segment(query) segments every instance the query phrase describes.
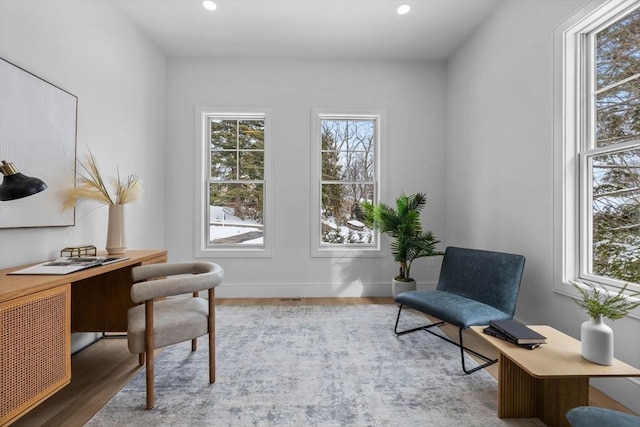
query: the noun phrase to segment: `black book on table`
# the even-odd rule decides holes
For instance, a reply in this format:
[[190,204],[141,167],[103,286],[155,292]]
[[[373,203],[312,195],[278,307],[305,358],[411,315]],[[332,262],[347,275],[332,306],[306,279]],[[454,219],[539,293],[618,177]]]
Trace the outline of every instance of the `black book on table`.
[[546,343],[546,337],[529,328],[521,322],[515,319],[508,319],[504,320],[495,320],[490,322],[490,326],[491,326],[510,338],[514,340],[516,344],[535,344]]
[[518,344],[516,340],[502,333],[498,330],[491,326],[483,328],[484,333],[501,339],[503,340],[527,349],[532,350],[544,343],[521,344]]

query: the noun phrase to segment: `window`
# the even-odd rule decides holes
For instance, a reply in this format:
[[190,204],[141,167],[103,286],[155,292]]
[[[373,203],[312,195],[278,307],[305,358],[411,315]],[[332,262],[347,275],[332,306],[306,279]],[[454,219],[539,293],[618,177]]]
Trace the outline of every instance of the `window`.
[[563,33],[564,54],[563,117],[563,175],[564,181],[562,223],[563,280],[587,280],[618,288],[627,283],[637,290],[640,280],[640,2],[607,2]]
[[242,250],[244,256],[252,252],[257,256],[269,255],[269,231],[265,225],[265,220],[269,213],[267,200],[270,196],[268,180],[269,170],[268,157],[270,114],[264,111],[257,112],[227,111],[207,111],[201,110],[199,115],[202,146],[200,162],[202,166],[201,172],[197,178],[202,197],[197,223],[199,224],[197,253],[204,256],[211,251],[216,251],[216,257],[220,252],[235,255]]
[[594,73],[594,78],[589,82],[590,102],[590,125],[592,137],[586,139],[583,150],[581,182],[587,190],[586,202],[582,208],[587,212],[587,223],[583,231],[588,250],[583,269],[586,274],[628,282],[640,283],[640,7],[589,35],[589,45],[593,50],[589,67]]
[[312,180],[315,190],[312,195],[312,208],[316,214],[313,219],[312,233],[313,251],[316,256],[332,256],[337,253],[343,256],[351,254],[360,255],[364,252],[379,252],[380,247],[377,235],[364,224],[362,205],[365,201],[376,203],[380,189],[380,152],[382,143],[381,130],[382,113],[378,111],[338,111],[313,109],[313,155]]

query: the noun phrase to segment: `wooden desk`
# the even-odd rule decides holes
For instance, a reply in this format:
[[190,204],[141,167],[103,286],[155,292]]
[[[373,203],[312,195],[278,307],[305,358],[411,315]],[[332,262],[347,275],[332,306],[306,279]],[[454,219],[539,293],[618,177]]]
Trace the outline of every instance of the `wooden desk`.
[[71,332],[94,331],[98,332],[127,331],[127,309],[135,304],[130,299],[131,269],[137,265],[166,262],[168,253],[164,250],[132,250],[125,253],[130,259],[103,266],[90,268],[66,275],[8,275],[13,271],[23,269],[29,265],[0,270],[0,373],[0,425],[10,424],[21,416],[69,383],[71,379]]
[[473,326],[471,330],[499,351],[498,402],[498,417],[503,418],[518,418],[537,417],[550,426],[570,426],[564,414],[573,407],[589,405],[589,377],[631,377],[640,376],[640,370],[616,359],[611,366],[598,365],[581,358],[581,342],[548,326],[528,326],[548,338],[547,343],[533,350],[523,348],[483,333],[484,326]]

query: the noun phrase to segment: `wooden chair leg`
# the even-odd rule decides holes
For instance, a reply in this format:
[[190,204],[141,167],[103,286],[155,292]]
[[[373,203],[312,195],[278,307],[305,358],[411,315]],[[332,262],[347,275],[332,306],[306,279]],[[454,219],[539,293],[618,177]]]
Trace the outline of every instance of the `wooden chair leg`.
[[154,372],[154,336],[153,313],[153,301],[145,301],[145,331],[146,377],[146,405],[147,409],[152,409],[155,404]]
[[209,310],[208,323],[209,353],[209,365],[210,383],[215,383],[215,373],[216,369],[215,362],[215,298],[215,288],[211,288],[208,292],[208,300]]
[[145,363],[145,353],[139,353],[138,356],[138,362],[140,366],[143,366]]
[[[196,351],[197,349],[197,339],[193,339],[192,342],[191,348],[192,352]],[[197,298],[199,294],[198,292],[193,292],[192,296],[195,298]]]

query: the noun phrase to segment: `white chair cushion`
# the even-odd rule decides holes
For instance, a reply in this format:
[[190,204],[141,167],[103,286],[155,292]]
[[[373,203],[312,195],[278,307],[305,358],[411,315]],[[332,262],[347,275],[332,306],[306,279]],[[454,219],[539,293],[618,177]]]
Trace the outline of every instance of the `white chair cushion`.
[[[208,333],[208,299],[190,297],[171,298],[154,302],[154,348],[159,348],[204,336]],[[128,309],[128,345],[131,353],[145,353],[145,306],[142,304]]]

